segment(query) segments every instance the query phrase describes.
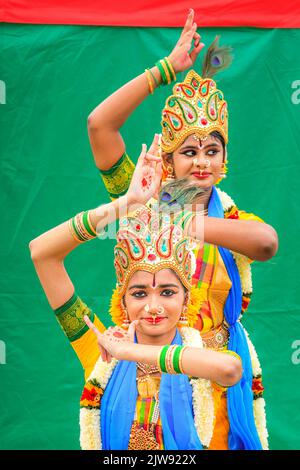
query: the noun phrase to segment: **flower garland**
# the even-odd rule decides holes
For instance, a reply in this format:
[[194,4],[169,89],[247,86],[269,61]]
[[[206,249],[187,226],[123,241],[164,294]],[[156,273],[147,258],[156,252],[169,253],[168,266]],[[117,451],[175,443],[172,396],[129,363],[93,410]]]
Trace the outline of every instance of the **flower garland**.
[[[254,346],[250,339],[246,329],[242,326],[245,332],[249,350],[253,374],[253,381],[252,386],[254,399],[253,402],[253,410],[255,422],[259,437],[264,450],[268,450],[268,433],[266,424],[265,401],[262,395],[264,391],[261,380],[262,372],[259,360]],[[238,253],[231,251],[232,254],[235,260],[241,281],[242,295],[242,310],[238,320],[239,322],[244,312],[248,307],[250,301],[250,297],[252,293],[252,277],[250,261],[247,257]],[[217,188],[224,212],[226,218],[240,219],[240,218],[238,209],[231,197],[226,193]]]
[[[200,378],[191,378],[190,381],[192,388],[194,419],[195,427],[199,438],[204,448],[208,448],[213,435],[215,419],[215,415],[213,395],[213,390],[211,381]],[[184,344],[193,347],[198,347],[203,348],[203,342],[199,331],[193,328],[188,327],[184,327],[179,330]]]
[[[80,412],[80,445],[83,450],[102,450],[100,419],[100,411],[101,399],[107,384],[118,361],[114,358],[111,363],[105,363],[100,356],[85,385],[80,402],[81,407]],[[194,419],[196,430],[203,447],[208,447],[213,434],[214,422],[214,412],[213,389],[210,381],[202,378],[191,378],[190,381],[192,388]],[[180,332],[182,337],[183,345],[188,346],[203,348],[201,336],[199,331],[193,328],[187,327],[181,327]]]

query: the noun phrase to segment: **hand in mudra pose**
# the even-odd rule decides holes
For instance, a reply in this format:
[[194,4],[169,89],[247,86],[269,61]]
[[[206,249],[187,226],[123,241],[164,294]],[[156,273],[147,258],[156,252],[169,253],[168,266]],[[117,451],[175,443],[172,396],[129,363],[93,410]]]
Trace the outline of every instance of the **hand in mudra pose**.
[[[201,37],[197,31],[197,24],[194,20],[194,10],[190,9],[186,22],[179,39],[177,43],[169,56],[169,59],[176,73],[184,71],[193,66],[196,60],[198,55],[205,45],[205,44],[200,42]],[[192,45],[193,47],[191,51]]]
[[135,203],[146,204],[150,198],[154,196],[158,193],[160,186],[162,175],[162,159],[159,155],[159,135],[155,133],[154,139],[147,153],[146,143],[142,145],[142,151],[138,159],[127,194],[129,201]]
[[96,326],[90,321],[89,317],[85,315],[84,320],[89,328],[95,333],[100,351],[101,356],[103,361],[110,363],[112,358],[115,358],[119,360],[123,360],[125,359],[124,355],[126,350],[134,342],[135,330],[138,320],[131,322],[127,331],[122,328],[118,326],[108,328],[104,333],[100,333]]

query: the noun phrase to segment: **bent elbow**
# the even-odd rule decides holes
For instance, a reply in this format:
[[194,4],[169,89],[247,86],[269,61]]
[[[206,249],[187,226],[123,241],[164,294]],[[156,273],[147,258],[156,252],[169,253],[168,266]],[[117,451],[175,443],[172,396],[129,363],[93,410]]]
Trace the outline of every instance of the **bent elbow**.
[[241,360],[236,359],[232,364],[226,366],[225,370],[223,371],[224,373],[224,384],[229,387],[234,385],[238,383],[240,380],[242,376],[242,365],[240,361]]
[[267,226],[267,232],[265,229],[261,237],[260,248],[260,255],[259,260],[264,261],[266,261],[272,258],[277,253],[278,247],[278,239],[277,232],[271,226]]
[[35,264],[43,259],[43,254],[39,245],[39,244],[36,239],[32,240],[31,240],[29,244],[29,248],[32,262]]
[[96,120],[96,118],[92,111],[92,113],[88,116],[87,121],[87,127],[89,132],[92,133],[99,130],[100,127],[101,129],[101,124],[98,116]]

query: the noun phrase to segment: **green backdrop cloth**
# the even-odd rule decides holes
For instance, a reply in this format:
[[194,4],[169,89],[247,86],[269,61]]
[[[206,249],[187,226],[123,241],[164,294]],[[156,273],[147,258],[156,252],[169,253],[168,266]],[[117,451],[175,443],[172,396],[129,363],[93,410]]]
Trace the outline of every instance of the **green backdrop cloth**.
[[[107,202],[108,198],[92,157],[87,134],[87,117],[94,107],[117,88],[169,53],[179,36],[179,29],[131,28],[2,24],[1,79],[1,205],[2,215],[0,292],[1,306],[0,329],[0,449],[79,449],[79,399],[83,382],[81,366],[55,320],[34,270],[28,247],[30,240],[79,212]],[[246,28],[202,29],[203,41],[208,45],[217,34],[221,34],[221,43],[233,45],[235,58],[233,65],[219,77],[218,83],[229,103],[229,174],[220,187],[228,192],[240,208],[255,213],[275,227],[279,235],[280,247],[276,256],[268,262],[256,262],[252,264],[254,292],[251,304],[243,320],[261,360],[271,449],[298,449],[300,443],[299,392],[300,388],[299,267],[300,258],[298,236],[299,225],[300,97],[300,30],[269,30]],[[113,240],[94,240],[81,246],[67,257],[65,264],[78,294],[109,326],[108,306],[115,279],[113,267]],[[154,133],[160,130],[160,111],[172,87],[165,87],[158,90],[143,103],[130,118],[122,130],[129,154],[135,162],[143,142],[150,144]],[[194,68],[200,70],[201,59]]]

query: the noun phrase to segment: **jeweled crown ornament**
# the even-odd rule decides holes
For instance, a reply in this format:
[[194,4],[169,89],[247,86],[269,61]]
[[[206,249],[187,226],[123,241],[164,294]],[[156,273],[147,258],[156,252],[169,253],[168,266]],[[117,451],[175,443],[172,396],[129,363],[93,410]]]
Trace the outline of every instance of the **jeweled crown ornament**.
[[134,272],[141,270],[153,273],[165,268],[170,268],[178,275],[183,285],[189,290],[192,285],[192,276],[194,272],[195,264],[195,256],[192,250],[192,240],[184,235],[181,227],[170,223],[170,216],[167,214],[159,214],[145,207],[132,217],[125,217],[120,222],[120,228],[117,234],[117,244],[114,250],[115,259],[114,264],[116,272],[118,289],[120,295],[124,295],[129,281]]
[[219,37],[218,35],[209,48],[205,56],[201,76],[196,71],[192,70],[188,72],[183,82],[175,84],[173,88],[173,94],[167,98],[165,106],[162,112],[162,136],[161,147],[164,152],[170,153],[180,146],[187,137],[192,134],[202,139],[206,138],[212,131],[218,131],[223,137],[227,145],[228,139],[228,116],[227,103],[224,98],[223,92],[219,90],[212,76],[218,72],[229,66],[232,60],[231,48],[227,46],[220,47],[218,43]]

